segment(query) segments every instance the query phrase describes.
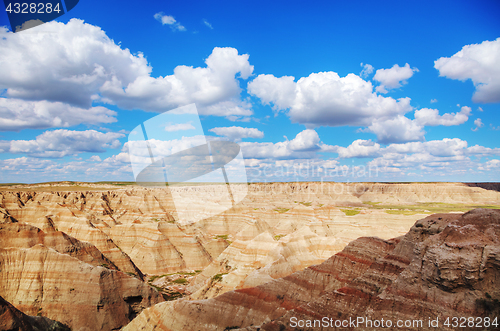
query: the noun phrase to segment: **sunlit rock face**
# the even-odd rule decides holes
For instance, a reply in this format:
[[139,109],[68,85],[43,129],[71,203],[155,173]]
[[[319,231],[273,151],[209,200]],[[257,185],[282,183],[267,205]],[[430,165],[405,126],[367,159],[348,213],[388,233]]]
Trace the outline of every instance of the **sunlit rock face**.
[[[0,224],[0,296],[26,315],[43,316],[61,322],[74,330],[111,330],[125,325],[143,309],[164,300],[161,294],[137,278],[123,273],[92,244],[80,241],[48,226],[45,231],[31,225],[18,222],[11,218]],[[19,319],[29,324],[30,319]]]
[[[124,327],[143,309],[164,300],[176,300],[158,305],[166,312],[156,311],[155,315],[174,314],[173,326],[184,327],[183,313],[177,309],[189,311],[191,302],[218,321],[202,322],[209,328],[219,329],[219,315],[231,314],[249,322],[226,325],[222,327],[259,325],[278,319],[294,307],[308,302],[309,284],[319,280],[326,285],[331,279],[327,272],[309,275],[311,279],[293,278],[298,272],[314,272],[319,265],[344,249],[361,256],[359,261],[381,258],[398,243],[387,239],[405,235],[415,222],[431,213],[428,206],[438,203],[460,210],[461,205],[500,204],[500,193],[481,184],[438,183],[434,184],[320,183],[281,183],[245,185],[246,198],[229,208],[218,206],[216,185],[177,186],[172,188],[150,188],[79,183],[63,185],[53,184],[0,188],[0,295],[24,314],[44,316],[64,323],[77,330],[91,319],[91,330],[110,330]],[[235,311],[216,300],[243,300],[247,296],[263,299],[264,314],[259,309]],[[356,262],[356,273],[350,274],[348,267],[340,266],[347,275],[339,276],[338,285],[344,286],[363,273],[372,264]],[[282,298],[280,282],[289,277],[294,279],[287,287],[299,294],[277,304],[267,292]],[[191,209],[197,210],[196,217],[179,220],[179,207],[187,216]],[[67,301],[81,305],[80,314],[68,309]],[[182,203],[172,201],[172,190],[183,196]],[[368,238],[359,245],[351,242],[360,237],[377,237],[382,239]],[[239,293],[238,299],[226,297],[226,293]],[[209,217],[199,217],[204,209]]]
[[[428,324],[430,320],[440,319],[440,329],[448,329],[444,323],[449,316],[479,317],[492,319],[499,314],[500,281],[500,210],[477,209],[464,214],[436,214],[417,221],[405,236],[389,240],[370,237],[360,238],[352,242],[341,251],[322,263],[255,287],[231,291],[210,300],[184,300],[162,303],[145,310],[127,326],[125,330],[173,330],[192,329],[219,330],[226,328],[253,330],[297,330],[297,321],[321,319],[344,320],[355,319],[360,316],[372,320],[422,320],[422,326],[413,325],[404,329],[434,329]],[[313,330],[318,328],[303,322],[300,329]],[[363,325],[359,325],[364,329],[371,329]]]

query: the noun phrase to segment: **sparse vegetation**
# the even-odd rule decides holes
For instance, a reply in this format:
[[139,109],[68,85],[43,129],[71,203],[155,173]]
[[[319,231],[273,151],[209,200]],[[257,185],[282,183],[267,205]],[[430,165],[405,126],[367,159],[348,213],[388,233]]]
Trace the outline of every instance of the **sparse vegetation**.
[[274,238],[274,240],[279,241],[282,237],[287,236],[282,234],[280,235],[276,235],[272,238]]
[[343,211],[346,216],[352,216],[356,215],[360,213],[360,210],[352,209],[341,209],[342,213]]
[[219,273],[221,274],[217,274],[212,277],[212,282],[218,282],[222,280],[224,275],[229,274],[227,273]]
[[173,283],[178,284],[184,284],[188,283],[188,280],[184,278],[180,278],[173,280]]
[[184,296],[185,295],[179,292],[170,292],[168,293],[162,293],[163,298],[167,301],[171,301],[175,300]]
[[156,275],[150,276],[149,281],[150,283],[153,282],[157,279],[170,276],[178,275],[191,276],[195,276],[203,271],[201,270],[196,270],[193,272],[181,272],[166,274],[160,275]]
[[215,239],[222,239],[226,240],[228,239],[228,235],[227,234],[225,235],[217,235],[216,234]]
[[476,208],[496,209],[500,209],[500,205],[473,205],[457,204],[434,202],[419,203],[411,205],[386,205],[379,202],[364,202],[364,204],[369,205],[371,209],[385,209],[388,214],[401,214],[405,215],[424,214],[442,213],[455,212],[466,212]]
[[399,210],[388,210],[384,211],[388,214],[399,215],[413,215],[421,213],[423,213],[423,212],[408,210],[403,210],[397,209]]
[[153,287],[154,288],[159,292],[162,292],[162,288],[158,286],[154,285],[150,283],[149,286]]
[[284,213],[290,210],[291,209],[285,208],[277,207],[279,208],[276,208],[273,210],[279,213]]
[[299,202],[299,204],[301,204],[305,206],[311,206],[312,202]]

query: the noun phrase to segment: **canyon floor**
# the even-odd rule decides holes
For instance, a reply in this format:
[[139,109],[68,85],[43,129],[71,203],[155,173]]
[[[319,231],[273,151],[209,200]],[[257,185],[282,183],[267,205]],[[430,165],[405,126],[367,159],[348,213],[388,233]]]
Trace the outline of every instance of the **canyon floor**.
[[[34,330],[51,329],[91,330],[218,330],[244,328],[251,330],[277,330],[292,329],[285,319],[328,315],[351,316],[372,311],[374,317],[411,318],[416,310],[421,316],[435,317],[439,315],[423,308],[444,306],[445,312],[457,311],[469,316],[485,316],[498,308],[500,268],[499,229],[500,185],[496,183],[263,183],[232,185],[232,196],[239,196],[238,202],[228,205],[220,198],[225,187],[204,184],[168,187],[142,187],[129,183],[90,183],[62,182],[31,185],[16,184],[0,186],[0,298],[0,330]],[[449,231],[469,231],[469,242],[465,243],[455,238]],[[424,291],[411,277],[426,280]],[[431,260],[438,270],[421,267]],[[380,313],[387,304],[400,308]],[[475,291],[472,296],[461,290],[464,286]],[[442,253],[442,247],[453,250]],[[446,264],[446,259],[459,262]],[[480,301],[484,308],[475,306]]]

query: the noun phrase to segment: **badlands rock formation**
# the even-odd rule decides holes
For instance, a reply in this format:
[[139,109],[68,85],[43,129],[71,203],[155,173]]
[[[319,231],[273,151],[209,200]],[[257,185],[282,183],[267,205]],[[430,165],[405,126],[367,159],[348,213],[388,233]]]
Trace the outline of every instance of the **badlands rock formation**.
[[[18,222],[8,215],[0,225],[0,289],[0,296],[25,314],[43,316],[58,321],[68,326],[73,330],[110,330],[119,328],[131,320],[143,309],[164,300],[159,293],[140,280],[116,270],[116,267],[91,244],[82,242],[48,226],[45,231],[30,225]],[[24,328],[26,323],[34,320],[15,313],[8,305],[4,305],[12,317],[11,327],[18,324]]]
[[[167,300],[186,296],[190,299],[224,298],[225,292],[255,288],[277,281],[309,266],[320,263],[340,251],[350,242],[358,237],[371,236],[387,239],[404,235],[416,220],[429,214],[430,204],[438,203],[478,205],[500,205],[500,195],[495,185],[447,183],[418,184],[336,183],[286,183],[233,185],[234,193],[249,192],[242,201],[228,209],[217,195],[221,188],[211,185],[164,188],[68,183],[0,187],[0,295],[25,314],[43,316],[63,322],[75,329],[110,330],[122,327],[144,308],[163,300],[155,288],[161,291]],[[182,300],[161,305],[172,307],[185,304]]]
[[29,316],[16,309],[16,308],[2,298],[0,296],[0,330],[11,331],[69,331],[70,329],[66,326],[56,321],[53,321],[45,317],[37,316]]
[[[500,312],[500,210],[477,209],[463,215],[455,214],[435,214],[418,221],[404,237],[391,240],[384,240],[376,238],[361,238],[349,244],[346,248],[323,263],[256,287],[231,291],[210,300],[182,300],[162,303],[145,310],[123,330],[214,330],[233,329],[260,330],[319,330],[319,326],[314,327],[304,322],[298,328],[297,321],[314,321],[327,317],[328,321],[356,319],[394,321],[393,329],[402,329],[396,327],[396,321],[422,320],[422,324],[407,325],[404,329],[410,330],[429,329],[447,329],[445,323],[447,317],[483,318],[481,324],[484,329],[494,329],[491,325],[485,327],[484,322],[487,316],[491,322]],[[439,328],[428,327],[428,319],[440,321]],[[376,328],[358,323],[357,327],[370,330]]]

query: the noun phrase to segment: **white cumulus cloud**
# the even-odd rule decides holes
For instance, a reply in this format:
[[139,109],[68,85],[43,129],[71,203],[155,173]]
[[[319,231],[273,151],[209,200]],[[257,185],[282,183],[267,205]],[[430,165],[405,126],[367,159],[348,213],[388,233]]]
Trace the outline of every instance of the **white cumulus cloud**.
[[274,160],[285,159],[303,159],[314,158],[317,156],[317,152],[324,150],[330,152],[336,150],[336,146],[331,146],[321,143],[318,134],[313,130],[308,129],[297,134],[295,138],[290,141],[287,140],[282,142],[273,143],[267,142],[263,143],[249,142],[240,143],[244,157],[250,159],[270,159]]
[[43,129],[55,127],[68,127],[83,124],[92,124],[111,123],[116,122],[116,112],[100,106],[96,107],[91,107],[87,109],[73,106],[60,102],[38,101],[27,101],[18,99],[0,98],[0,131],[19,131],[25,129]]
[[484,124],[480,118],[477,118],[474,122],[475,128],[472,129],[472,131],[476,131],[480,128],[484,126]]
[[309,151],[316,150],[320,149],[320,139],[318,134],[315,130],[307,129],[297,134],[295,138],[289,142],[288,148],[294,151]]
[[390,89],[394,89],[398,88],[407,83],[407,80],[413,76],[414,72],[418,72],[418,68],[410,68],[410,66],[407,62],[405,66],[401,67],[396,63],[392,68],[386,69],[381,69],[377,70],[372,80],[378,81],[382,84],[376,87],[376,91],[382,93],[387,93]]
[[213,132],[219,136],[227,137],[229,140],[239,141],[243,138],[263,138],[265,133],[255,128],[249,128],[234,126],[230,127],[218,127],[208,130],[211,132]]
[[360,64],[363,69],[362,70],[360,73],[360,77],[365,78],[365,79],[374,72],[374,68],[373,66],[369,64],[364,64],[362,63]]
[[97,153],[105,152],[107,148],[115,149],[120,147],[122,143],[117,139],[124,137],[124,134],[110,132],[104,133],[93,130],[77,131],[58,129],[60,130],[47,131],[38,136],[33,140],[22,140],[0,141],[0,149],[4,152],[19,154],[25,154],[35,157],[63,157],[67,155],[73,155],[84,152]]
[[459,125],[465,123],[468,119],[471,113],[471,108],[467,106],[462,106],[460,112],[456,113],[447,113],[439,116],[439,111],[436,109],[423,108],[415,111],[415,120],[419,125],[432,126],[439,126],[437,125],[450,126]]
[[296,83],[291,76],[276,77],[272,75],[260,75],[248,84],[248,93],[259,97],[264,104],[272,104],[275,111],[286,111],[292,122],[306,125],[310,127],[325,126],[341,126],[345,125],[362,126],[368,126],[376,119],[382,119],[392,118],[411,110],[410,98],[395,99],[374,94],[372,83],[364,80],[355,74],[349,74],[343,78],[334,72],[311,73],[308,77],[301,77]]
[[425,131],[423,131],[423,126],[416,122],[402,115],[396,116],[398,117],[382,120],[375,120],[365,131],[369,131],[377,135],[378,141],[385,144],[389,143],[415,141],[420,141],[424,139]]
[[434,62],[434,67],[439,71],[439,75],[449,78],[463,81],[471,79],[476,89],[472,99],[474,102],[489,103],[500,102],[500,37],[493,41],[484,41],[480,44],[473,44],[464,46],[460,51],[450,57],[442,57]]
[[370,140],[363,140],[359,139],[354,141],[347,147],[338,147],[338,154],[340,158],[352,158],[357,157],[355,158],[366,157],[375,157],[379,155],[381,149],[380,144],[374,142]]
[[34,101],[62,102],[81,108],[90,109],[93,102],[103,102],[116,105],[123,109],[138,109],[149,111],[162,112],[188,104],[197,103],[200,113],[221,116],[247,116],[254,114],[248,104],[240,100],[241,89],[239,85],[239,79],[247,79],[252,75],[253,67],[249,62],[248,54],[239,54],[235,48],[215,48],[205,62],[207,67],[176,66],[173,75],[151,77],[152,68],[141,53],[133,54],[110,39],[102,29],[77,19],[72,19],[66,24],[53,21],[40,26],[37,34],[8,32],[6,28],[0,27],[0,90],[5,89],[5,97]]
[[6,89],[6,95],[10,97],[31,100],[42,100],[63,102],[79,107],[90,108],[95,95],[104,84],[109,81],[114,81],[126,86],[134,81],[139,77],[148,76],[152,70],[142,54],[132,55],[128,49],[123,49],[107,36],[99,27],[84,23],[82,20],[72,19],[67,24],[51,21],[36,28],[41,32],[36,34],[9,33],[5,28],[0,27],[0,84],[0,89]]
[[[221,48],[215,47],[205,62],[208,66],[204,68],[196,68],[182,65],[175,67],[173,75],[155,78],[148,76],[141,76],[123,88],[123,84],[116,80],[106,82],[100,89],[103,95],[121,108],[130,109],[140,109],[161,112],[192,103],[196,103],[199,108],[200,113],[215,113],[226,116],[233,115],[233,109],[241,114],[241,108],[218,106],[239,97],[241,90],[236,76],[246,79],[253,73],[253,66],[249,64],[247,54],[239,55],[237,50],[233,48]],[[209,111],[210,107],[219,108],[215,111]]]

